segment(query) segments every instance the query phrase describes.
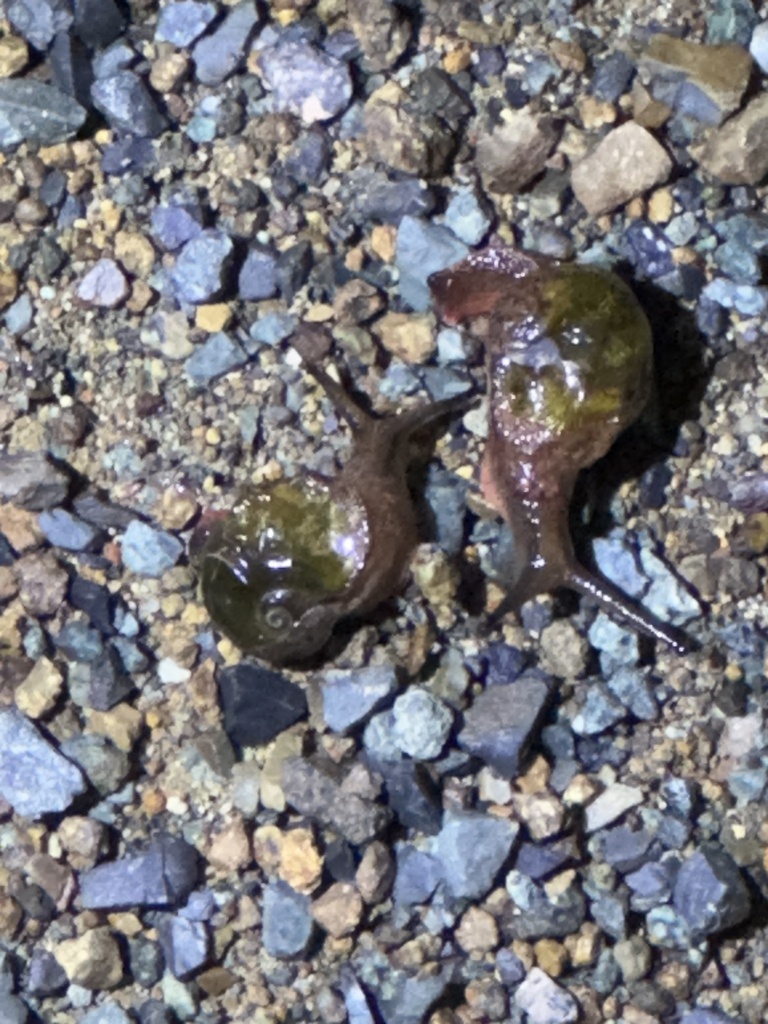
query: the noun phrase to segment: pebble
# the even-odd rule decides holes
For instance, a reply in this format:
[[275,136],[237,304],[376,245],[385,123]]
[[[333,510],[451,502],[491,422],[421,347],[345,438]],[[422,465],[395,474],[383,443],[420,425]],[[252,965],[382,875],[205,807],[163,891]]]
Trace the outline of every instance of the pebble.
[[[233,7],[215,31],[199,40],[191,53],[195,64],[195,78],[201,83],[208,86],[217,86],[223,83],[236,69],[244,57],[248,39],[260,20],[253,0],[242,0]],[[193,15],[192,25],[196,35],[201,34],[196,31],[201,21],[207,18],[207,13],[195,11]]]
[[538,726],[553,693],[548,678],[532,673],[520,676],[512,683],[486,687],[476,698],[464,716],[464,724],[458,736],[458,743],[461,748],[478,757],[504,777],[516,777],[531,743],[535,738]]
[[434,327],[435,323],[433,314],[407,313],[392,311],[386,313],[377,321],[375,329],[385,351],[409,365],[427,362],[434,353],[436,344]]
[[199,387],[205,387],[214,380],[244,365],[248,360],[248,355],[227,333],[220,331],[212,335],[187,358],[184,364],[185,374]]
[[157,926],[158,938],[167,967],[176,978],[185,979],[205,965],[209,956],[209,940],[208,929],[204,921],[190,920],[180,914],[162,916]]
[[617,782],[610,785],[585,808],[585,825],[587,833],[598,831],[620,818],[625,812],[641,803],[645,797],[641,789]]
[[168,42],[177,47],[184,48],[191,46],[215,18],[217,11],[213,3],[190,0],[175,0],[162,7],[159,13],[155,34],[155,41]]
[[433,853],[442,866],[446,883],[451,894],[457,898],[479,899],[486,895],[508,858],[519,830],[519,824],[505,819],[497,818],[478,812],[458,812],[447,816],[442,828],[434,840]]
[[737,865],[726,851],[717,847],[708,847],[697,850],[681,867],[675,881],[673,893],[673,906],[689,927],[694,942],[739,924],[750,916],[752,908],[751,896]]
[[685,1011],[681,1019],[680,1024],[739,1024],[738,1020],[728,1015],[716,1008],[708,1007],[697,1007],[692,1010]]
[[573,995],[567,990],[556,984],[544,971],[537,967],[533,967],[515,991],[514,1000],[517,1006],[527,1014],[530,1024],[574,1024],[579,1018],[579,1006]]
[[77,290],[77,296],[82,302],[102,308],[114,308],[121,304],[129,295],[130,289],[128,282],[119,265],[113,259],[105,258],[98,261],[79,283]]
[[610,212],[652,188],[667,181],[672,170],[672,161],[664,149],[646,129],[630,121],[606,134],[592,152],[574,167],[571,176],[571,184],[576,197],[592,217]]
[[440,861],[426,852],[408,843],[399,842],[395,844],[396,870],[393,892],[393,897],[395,904],[407,906],[426,903],[430,899],[442,877],[442,869]]
[[469,246],[476,246],[480,244],[490,229],[492,222],[492,214],[483,198],[473,186],[466,186],[456,190],[451,197],[445,212],[443,223],[456,237]]
[[124,970],[119,946],[108,927],[97,927],[88,930],[78,937],[64,940],[58,943],[53,951],[58,962],[65,972],[71,984],[96,991],[114,988],[123,980]]
[[0,793],[21,816],[38,817],[43,814],[66,810],[75,798],[85,790],[85,783],[79,770],[50,744],[21,712],[12,708],[0,708]]
[[3,450],[0,454],[0,500],[22,508],[36,511],[50,509],[58,505],[66,498],[69,488],[69,477],[48,459],[44,452],[20,452],[10,453]]
[[141,77],[133,71],[122,70],[107,78],[97,79],[90,90],[94,106],[104,115],[110,125],[115,131],[128,133],[143,138],[154,138],[161,134],[167,126],[167,120],[158,108],[154,99]]
[[658,718],[659,712],[653,689],[645,673],[639,669],[624,666],[616,669],[607,681],[608,688],[615,697],[638,719],[642,721],[653,721]]
[[38,517],[38,523],[46,538],[50,544],[72,551],[85,551],[93,545],[98,536],[98,530],[78,517],[62,508],[56,508],[51,510],[40,513]]
[[249,251],[239,273],[238,282],[238,291],[241,298],[246,301],[259,301],[270,298],[277,294],[278,288],[278,256],[266,247],[252,247]]
[[309,897],[294,891],[285,882],[279,881],[265,886],[263,893],[263,925],[262,940],[266,951],[269,955],[280,958],[298,957],[304,954],[312,938],[313,922]]
[[317,49],[308,42],[287,40],[265,49],[258,55],[263,82],[272,93],[276,111],[296,114],[306,124],[328,121],[345,111],[352,97],[352,83],[347,64]]
[[387,700],[397,689],[397,675],[394,665],[388,663],[383,665],[350,670],[336,669],[327,670],[321,678],[323,707],[323,716],[326,724],[333,732],[342,733],[363,722]]
[[319,897],[312,902],[311,913],[317,924],[334,938],[341,938],[352,933],[360,923],[364,909],[363,901],[355,886],[351,882],[335,882]]
[[40,657],[24,680],[15,690],[14,696],[16,705],[21,712],[31,718],[38,719],[51,710],[55,705],[61,693],[63,682],[63,676],[57,666],[46,657]]
[[237,665],[220,670],[217,675],[225,731],[232,742],[237,746],[258,746],[269,742],[307,714],[307,701],[303,690],[280,674],[257,665],[242,662]]
[[636,555],[627,545],[626,537],[619,532],[613,532],[608,537],[595,539],[592,547],[598,570],[628,595],[635,598],[642,598],[648,584],[647,578],[642,574]]
[[223,286],[226,269],[233,252],[233,244],[230,238],[219,229],[204,229],[201,233],[184,244],[176,259],[176,263],[170,274],[170,282],[179,301],[197,304],[211,301],[217,297]]
[[364,221],[377,221],[385,224],[398,225],[405,216],[424,218],[433,210],[436,204],[434,193],[424,182],[413,176],[405,176],[398,180],[392,180],[382,171],[361,166],[349,174],[344,180],[342,193],[351,215]]
[[158,578],[178,563],[184,549],[183,544],[171,534],[134,518],[129,524],[122,537],[121,544],[122,559],[127,569],[138,575]]
[[401,298],[416,311],[423,312],[431,306],[431,295],[427,282],[430,275],[449,266],[465,257],[470,250],[448,228],[432,224],[424,219],[406,216],[401,219],[397,234],[396,253],[396,263],[400,276],[399,287]]
[[446,742],[453,723],[453,715],[450,709],[426,690],[419,687],[411,687],[397,699],[393,705],[392,738],[395,743],[405,754],[416,759],[429,760],[438,757]]
[[611,728],[626,717],[626,709],[603,684],[596,684],[592,683],[587,690],[584,702],[580,709],[574,716],[571,722],[571,727],[576,734],[582,736],[591,736],[598,735]]
[[702,615],[702,608],[696,599],[664,562],[647,547],[642,547],[640,554],[642,568],[651,580],[651,585],[644,597],[644,603],[648,610],[661,619],[676,624],[685,624]]
[[108,1002],[100,1005],[87,1012],[80,1020],[80,1024],[132,1024],[131,1018],[126,1013],[117,1003],[112,1002]]
[[17,31],[38,50],[45,51],[58,33],[65,33],[71,26],[74,18],[71,6],[66,0],[9,0],[6,7],[7,18]]
[[535,115],[525,109],[509,113],[504,122],[489,133],[481,133],[477,141],[476,162],[486,189],[503,194],[514,194],[519,192],[544,171],[547,159],[558,141],[560,133],[553,118]]
[[30,996],[43,998],[53,995],[59,995],[68,987],[68,980],[65,972],[51,952],[43,949],[38,946],[33,951],[28,964],[28,970],[25,990]]
[[768,74],[768,22],[760,22],[754,29],[749,45],[749,50],[753,58],[763,72]]
[[29,1017],[29,1008],[21,999],[16,996],[9,993],[0,993],[0,1021],[4,1024],[25,1024]]
[[116,792],[128,775],[130,763],[126,754],[118,749],[106,737],[89,734],[80,734],[64,741],[61,746],[62,754],[78,765],[90,782],[103,797]]
[[31,79],[12,78],[0,81],[0,149],[9,149],[25,141],[42,145],[56,144],[72,137],[83,125],[87,112],[76,100],[53,86]]
[[628,89],[635,72],[635,66],[624,51],[618,50],[596,63],[591,83],[591,90],[596,95],[614,105]]
[[165,249],[171,252],[175,252],[188,242],[199,237],[203,231],[202,222],[202,214],[200,208],[194,204],[172,203],[165,205],[159,205],[153,209],[150,220],[151,230],[154,237]]
[[8,307],[4,314],[4,318],[5,324],[10,333],[17,336],[24,334],[30,327],[33,321],[34,312],[31,299],[28,293],[24,293],[14,302]]
[[80,902],[87,909],[112,909],[147,906],[164,908],[178,906],[186,900],[199,879],[199,857],[195,849],[179,837],[163,836],[153,841],[145,852],[98,865],[79,876]]
[[732,117],[722,126],[708,135],[703,143],[689,147],[689,151],[707,173],[724,184],[737,185],[758,185],[768,173],[768,95],[760,93],[745,106],[744,110]]

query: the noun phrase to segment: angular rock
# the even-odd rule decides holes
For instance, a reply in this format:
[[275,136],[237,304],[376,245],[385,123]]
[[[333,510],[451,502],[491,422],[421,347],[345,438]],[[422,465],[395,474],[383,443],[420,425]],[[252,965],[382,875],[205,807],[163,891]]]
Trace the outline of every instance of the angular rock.
[[533,941],[545,938],[562,938],[579,930],[586,917],[586,902],[582,893],[576,885],[570,885],[565,891],[549,897],[545,889],[514,869],[506,877],[505,886],[514,904],[512,912],[506,915],[504,923],[506,931],[512,938],[524,941]]
[[[201,39],[194,47],[192,56],[195,63],[195,74],[198,81],[204,85],[215,86],[219,85],[234,72],[240,62],[244,59],[247,42],[259,19],[254,0],[243,0],[231,9],[223,21],[213,33]],[[192,16],[200,14],[196,10]]]
[[226,270],[233,251],[233,242],[224,232],[214,229],[205,229],[196,237],[187,242],[180,251],[170,277],[170,281],[178,298],[183,302],[194,303],[203,303],[215,298],[222,289]]
[[571,993],[557,984],[540,968],[534,967],[528,973],[525,979],[515,991],[514,1000],[517,1006],[527,1014],[530,1024],[575,1024],[580,1014],[578,1003]]
[[265,949],[268,954],[279,958],[289,958],[302,955],[309,946],[314,928],[309,897],[293,890],[283,880],[266,886],[263,895],[263,928],[262,937]]
[[616,782],[609,786],[588,805],[585,812],[585,827],[588,832],[597,831],[605,827],[623,815],[626,811],[642,802],[644,798],[643,790]]
[[449,891],[456,898],[480,899],[489,891],[507,859],[519,830],[519,824],[500,818],[495,818],[480,812],[460,812],[447,817],[440,832],[434,840],[433,855],[440,861]]
[[12,707],[0,709],[0,793],[18,814],[35,818],[44,814],[65,811],[77,796],[85,791],[86,785],[80,770],[59,753],[21,712]]
[[61,744],[61,752],[77,764],[100,795],[104,798],[117,790],[127,777],[130,767],[129,759],[123,751],[119,750],[105,737],[89,734],[81,734],[72,737]]
[[419,109],[418,104],[411,103],[407,93],[393,82],[389,82],[368,98],[363,113],[366,151],[370,161],[379,163],[405,174],[429,177],[437,176],[447,171],[458,142],[458,131],[432,110]]
[[80,282],[77,289],[78,298],[83,302],[102,308],[114,308],[127,298],[130,290],[128,282],[121,269],[115,261],[107,257],[98,261]]
[[45,51],[58,33],[65,33],[70,27],[73,21],[73,14],[71,4],[68,0],[8,0],[6,7],[7,18],[18,33],[39,50]]
[[265,247],[253,247],[249,251],[239,273],[238,282],[238,289],[240,297],[246,301],[259,301],[273,297],[278,292],[278,256]]
[[438,757],[444,747],[453,723],[453,715],[450,709],[426,690],[418,687],[411,687],[395,701],[393,709],[393,726],[392,737],[394,741],[404,753],[415,759],[428,760]]
[[116,909],[130,907],[153,907],[164,908],[178,906],[185,901],[199,880],[199,857],[195,849],[179,837],[164,836],[153,841],[146,852],[99,865],[81,874],[79,880],[81,905],[87,909]]
[[738,867],[730,855],[721,848],[712,847],[697,850],[682,866],[678,872],[673,891],[673,906],[689,927],[695,941],[737,925],[748,918],[752,910],[750,894]]
[[188,977],[203,966],[207,961],[209,953],[209,934],[205,922],[190,920],[180,914],[162,916],[158,926],[158,936],[167,967],[176,978],[183,979]]
[[64,970],[71,983],[93,991],[113,988],[121,982],[123,975],[123,965],[119,947],[108,927],[97,927],[86,931],[78,937],[59,942],[54,951],[57,960]]
[[520,191],[544,170],[546,161],[559,139],[560,131],[553,119],[535,115],[526,110],[519,110],[512,113],[504,122],[489,133],[481,134],[477,142],[476,161],[485,188],[503,194],[514,194]]
[[74,0],[74,32],[83,43],[92,50],[101,50],[107,47],[118,38],[125,26],[123,17],[115,0]]
[[28,964],[25,991],[30,995],[44,998],[49,996],[60,995],[67,987],[69,983],[65,972],[52,953],[37,947],[32,953]]
[[244,365],[248,360],[248,355],[226,332],[216,332],[184,362],[185,372],[197,386],[204,387],[214,380]]
[[81,1019],[79,1024],[133,1024],[132,1020],[124,1010],[117,1003],[111,1002],[105,1002],[87,1012]]
[[170,533],[151,526],[135,518],[129,525],[122,537],[121,548],[123,562],[130,571],[138,575],[157,577],[176,565],[184,550],[182,543]]
[[372,666],[349,670],[333,669],[326,671],[321,678],[323,709],[323,714],[327,727],[335,732],[341,733],[361,723],[383,703],[397,688],[397,674],[393,665],[388,663],[380,666]]
[[346,109],[352,97],[352,83],[347,64],[320,51],[307,42],[287,40],[267,48],[260,53],[259,62],[264,83],[272,93],[276,111],[296,114],[307,124],[328,121]]
[[639,71],[655,100],[665,103],[679,113],[711,125],[720,125],[729,114],[738,108],[749,81],[752,65],[749,53],[737,44],[706,45],[659,33],[652,36],[639,61]]
[[216,7],[213,3],[196,0],[174,0],[164,6],[160,11],[155,32],[155,40],[168,42],[179,48],[189,47],[201,35],[216,16]]
[[411,35],[412,29],[402,10],[390,4],[381,4],[374,0],[349,0],[348,11],[351,29],[361,46],[365,57],[365,69],[372,72],[385,70],[395,64],[406,48]]
[[738,185],[757,185],[768,175],[768,94],[761,93],[748,103],[744,110],[730,119],[721,127],[711,132],[704,143],[690,147],[690,152],[708,174],[725,184]]
[[132,71],[124,69],[107,78],[98,79],[92,87],[91,94],[94,105],[103,114],[111,127],[119,132],[127,133],[144,138],[154,138],[163,132],[167,125],[166,117],[159,110],[153,97],[141,77]]
[[242,662],[237,665],[220,670],[217,675],[224,718],[224,728],[231,741],[237,746],[255,746],[267,743],[307,715],[307,701],[303,690],[280,674],[246,662]]
[[396,251],[396,263],[400,276],[399,289],[401,298],[417,312],[422,312],[431,307],[432,298],[427,282],[431,274],[448,267],[462,259],[468,254],[469,250],[449,229],[412,216],[406,216],[401,219],[397,234]]
[[384,778],[387,802],[402,826],[429,835],[436,834],[441,829],[443,812],[440,791],[423,765],[409,759],[400,761],[377,761],[373,758],[373,765]]
[[179,249],[188,242],[200,236],[203,230],[202,223],[202,213],[199,207],[191,203],[186,204],[172,202],[168,205],[162,205],[154,208],[151,215],[151,226],[152,234],[166,250],[173,252]]
[[69,488],[69,480],[65,473],[48,460],[44,452],[22,452],[10,453],[3,451],[0,455],[0,501],[35,511],[53,508],[66,498]]
[[52,84],[62,92],[72,97],[86,109],[91,105],[91,89],[94,78],[91,56],[86,46],[77,37],[70,33],[60,33],[55,38],[50,54]]
[[672,161],[664,149],[647,130],[630,121],[608,133],[590,154],[574,167],[571,176],[571,184],[576,197],[593,217],[608,213],[651,188],[666,181],[672,170]]
[[443,876],[443,869],[439,860],[427,853],[409,844],[400,842],[396,844],[396,873],[393,894],[395,904],[408,906],[427,903]]
[[86,110],[75,99],[56,88],[32,79],[0,79],[0,150],[9,149],[25,141],[42,145],[50,145],[70,139],[82,126],[86,117]]
[[465,714],[464,725],[459,734],[458,741],[460,747],[483,760],[502,776],[511,777],[518,773],[551,697],[552,691],[549,681],[535,674],[523,674],[512,683],[486,687]]
[[405,215],[417,218],[427,216],[435,207],[434,193],[420,179],[413,177],[403,177],[393,181],[385,173],[366,167],[358,167],[343,178],[341,197],[352,218],[393,224],[398,225]]

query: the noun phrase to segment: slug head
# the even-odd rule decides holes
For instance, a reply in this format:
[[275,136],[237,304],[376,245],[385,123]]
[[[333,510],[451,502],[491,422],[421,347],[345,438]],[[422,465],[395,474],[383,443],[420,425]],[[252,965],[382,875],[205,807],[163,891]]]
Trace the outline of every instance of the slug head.
[[213,623],[240,648],[276,662],[299,660],[317,652],[327,640],[336,622],[346,611],[345,591],[363,568],[368,549],[368,530],[364,509],[350,494],[308,479],[302,486],[282,481],[247,490],[233,511],[199,527],[191,546],[199,571],[203,598]]

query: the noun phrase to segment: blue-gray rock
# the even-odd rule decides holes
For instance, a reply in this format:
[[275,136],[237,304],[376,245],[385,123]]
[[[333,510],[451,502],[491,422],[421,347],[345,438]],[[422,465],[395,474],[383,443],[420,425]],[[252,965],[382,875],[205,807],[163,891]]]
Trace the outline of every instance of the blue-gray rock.
[[576,734],[582,736],[590,736],[597,735],[612,727],[625,718],[627,714],[626,708],[622,705],[602,683],[591,683],[586,691],[584,703],[571,721],[571,727]]
[[505,881],[506,889],[519,911],[508,918],[508,928],[512,937],[524,941],[533,941],[543,938],[562,938],[579,930],[586,917],[586,902],[582,893],[576,885],[571,885],[563,892],[550,899],[545,889],[515,869],[509,872]]
[[289,958],[302,955],[309,946],[313,930],[313,921],[310,911],[310,901],[308,896],[298,893],[282,880],[265,887],[263,894],[263,926],[262,939],[265,949],[269,955],[280,958]]
[[757,22],[757,13],[751,0],[715,0],[706,8],[707,42],[712,44],[735,43],[748,46],[753,30]]
[[164,836],[153,841],[145,852],[98,865],[80,875],[80,900],[85,909],[116,909],[130,907],[150,907],[165,908],[179,906],[188,896],[199,879],[199,858],[196,850],[180,837]]
[[444,217],[444,224],[463,242],[470,246],[477,246],[487,234],[492,224],[492,213],[483,197],[479,196],[476,189],[470,185],[455,190],[449,202]]
[[26,1024],[29,1016],[29,1009],[25,1003],[18,997],[10,993],[2,993],[0,996],[0,1024]]
[[18,33],[38,50],[45,51],[58,33],[64,33],[71,27],[74,17],[71,3],[67,0],[8,0],[6,7],[6,16]]
[[121,548],[123,562],[129,571],[143,576],[158,577],[171,568],[176,565],[184,550],[183,544],[170,533],[151,526],[135,518],[129,525],[122,537]]
[[393,890],[393,899],[395,904],[408,906],[427,903],[442,879],[443,871],[440,863],[436,858],[408,843],[398,842],[395,847],[396,861],[396,872]]
[[47,511],[41,512],[38,517],[38,523],[43,533],[50,544],[72,551],[86,551],[98,537],[98,531],[92,526],[61,507]]
[[634,64],[622,50],[616,50],[608,56],[596,63],[594,73],[590,85],[591,91],[601,98],[611,103],[616,103],[628,88],[634,74]]
[[195,0],[175,0],[162,8],[159,13],[154,40],[168,42],[179,48],[188,47],[198,39],[215,17],[217,12],[216,6],[212,3]]
[[285,171],[294,179],[301,184],[307,185],[318,184],[327,172],[333,155],[330,141],[326,132],[321,129],[309,131],[298,139],[291,147],[284,160]]
[[616,669],[607,681],[608,688],[615,697],[638,719],[642,721],[654,721],[658,716],[658,705],[646,672],[638,668],[623,666]]
[[427,282],[430,275],[454,264],[468,255],[470,249],[450,229],[413,216],[404,216],[399,223],[396,244],[396,265],[400,276],[399,291],[402,298],[412,309],[422,312],[431,306],[431,295]]
[[572,839],[566,838],[548,843],[538,843],[527,841],[520,844],[515,861],[515,870],[535,881],[540,881],[555,873],[570,861],[579,859],[578,852]]
[[625,251],[639,275],[653,279],[671,273],[675,268],[672,245],[658,226],[639,220],[634,220],[625,231]]
[[752,56],[755,61],[764,73],[768,73],[768,21],[764,21],[755,27],[749,45],[749,49]]
[[673,906],[686,923],[696,941],[736,925],[747,919],[751,912],[751,897],[740,871],[732,857],[723,848],[707,847],[696,851],[681,867],[676,878],[673,893]]
[[80,1020],[80,1024],[132,1024],[132,1020],[125,1011],[117,1003],[111,1002],[106,1002],[88,1011]]
[[367,999],[363,990],[357,981],[352,970],[345,965],[341,970],[341,988],[347,1013],[349,1024],[376,1024]]
[[129,285],[126,277],[119,265],[113,259],[103,257],[88,272],[79,283],[77,290],[77,298],[90,305],[106,308],[114,308],[126,299],[129,293]]
[[120,132],[153,139],[163,132],[167,125],[166,117],[161,113],[143,80],[139,75],[129,70],[122,70],[110,77],[96,80],[92,86],[91,93],[94,106],[103,114],[112,128]]
[[427,760],[438,757],[446,742],[453,723],[453,713],[446,705],[423,688],[413,686],[395,700],[393,708],[393,728],[392,737],[395,743],[404,753],[413,758]]
[[224,232],[214,229],[205,229],[196,237],[187,242],[180,251],[169,279],[180,301],[190,303],[203,303],[215,298],[223,287],[225,271],[233,253],[233,242]]
[[456,898],[480,899],[489,891],[508,858],[519,829],[519,824],[503,819],[497,818],[478,812],[459,812],[447,817],[440,832],[435,839],[432,852],[442,865],[445,879],[449,892]]
[[55,38],[50,50],[51,84],[64,93],[72,97],[85,108],[90,106],[92,85],[94,77],[90,53],[84,43],[71,33],[60,33]]
[[278,258],[276,254],[266,247],[254,246],[249,251],[239,273],[238,282],[238,289],[240,297],[246,301],[259,301],[273,297],[278,292]]
[[757,250],[745,248],[743,241],[731,239],[716,248],[713,254],[713,261],[724,274],[740,284],[748,283],[753,284],[759,284],[762,278],[762,270]]
[[117,791],[128,775],[130,768],[130,762],[126,753],[118,749],[105,737],[94,734],[79,734],[64,741],[61,745],[61,752],[78,766],[103,798]]
[[392,181],[384,172],[365,167],[354,169],[344,180],[342,194],[345,205],[356,219],[398,225],[404,216],[424,217],[434,209],[436,202],[433,192],[419,179],[414,176]]
[[190,895],[185,906],[179,911],[180,915],[192,921],[210,921],[217,911],[218,907],[214,893],[211,889],[206,889],[201,891],[193,892]]
[[591,645],[600,652],[600,664],[604,676],[609,677],[619,668],[636,665],[639,659],[639,645],[636,633],[615,622],[601,610],[590,627],[588,634]]
[[204,85],[217,86],[233,73],[245,56],[246,44],[259,19],[254,0],[243,0],[231,9],[223,21],[213,33],[200,39],[194,47],[192,54],[195,65],[195,74],[198,81]]
[[266,743],[307,715],[307,701],[303,690],[284,676],[263,667],[245,662],[222,669],[216,674],[224,718],[224,728],[231,741],[238,746],[254,746]]
[[206,964],[209,953],[209,937],[207,925],[201,921],[193,921],[179,914],[162,916],[158,924],[158,936],[167,967],[176,978],[185,979]]
[[262,315],[253,323],[249,330],[249,336],[254,344],[248,346],[249,354],[253,354],[263,345],[274,347],[290,336],[296,325],[296,318],[290,314],[286,313],[275,312]]
[[25,992],[34,997],[44,998],[48,996],[58,995],[65,991],[69,984],[67,976],[64,970],[59,964],[54,955],[38,946],[33,951],[28,963]]
[[204,387],[214,380],[244,365],[248,360],[248,354],[225,332],[217,332],[209,337],[207,341],[194,352],[184,363],[184,368],[187,375],[197,386]]
[[363,721],[396,691],[398,683],[394,665],[388,663],[381,665],[348,670],[334,669],[326,671],[321,679],[323,707],[323,715],[327,726],[334,732],[343,732]]
[[433,974],[424,973],[411,977],[402,972],[394,972],[390,982],[379,991],[376,1003],[385,1024],[422,1024],[433,1004],[443,996],[452,977],[453,967],[448,966]]
[[73,620],[63,625],[56,637],[56,646],[70,661],[95,662],[104,652],[104,644],[100,632],[86,623],[79,620]]
[[83,793],[86,787],[82,774],[77,767],[58,752],[55,748],[20,711],[12,707],[0,709],[0,793],[19,815],[37,818],[44,814],[65,811],[76,797]]
[[713,301],[725,309],[734,309],[746,316],[757,316],[764,312],[768,303],[768,289],[750,284],[741,284],[724,278],[716,277],[702,291],[702,297]]
[[78,38],[91,50],[104,49],[116,40],[125,27],[125,21],[115,0],[74,0],[74,31]]
[[7,329],[13,335],[18,336],[24,333],[30,328],[33,318],[33,309],[31,299],[28,293],[24,292],[21,296],[6,309],[3,318]]
[[288,40],[266,48],[260,54],[259,61],[263,82],[272,93],[275,110],[299,116],[306,124],[328,121],[343,112],[352,98],[352,81],[347,64],[319,50],[308,42]]
[[463,549],[466,511],[466,481],[451,473],[434,465],[430,465],[424,495],[434,520],[435,539],[442,549],[451,555],[456,555]]
[[744,1024],[742,1019],[729,1016],[719,1009],[710,1007],[697,1007],[684,1013],[679,1024]]
[[94,56],[92,63],[93,74],[96,79],[103,79],[110,78],[119,72],[128,69],[139,61],[139,54],[124,40],[120,40]]
[[441,829],[443,813],[440,790],[422,765],[410,759],[379,761],[371,758],[372,765],[384,779],[387,803],[402,826],[429,835],[436,834]]
[[461,748],[480,758],[502,776],[511,777],[517,774],[530,746],[553,691],[548,680],[533,672],[521,676],[508,685],[488,686],[475,700],[464,716],[464,724],[458,736],[458,743]]
[[642,546],[640,554],[642,567],[652,582],[644,597],[644,605],[661,620],[678,625],[683,625],[702,615],[702,608],[698,601],[671,568],[647,546]]
[[648,941],[653,945],[663,948],[680,949],[689,949],[693,944],[693,939],[688,925],[684,918],[671,905],[661,905],[651,909],[646,916],[646,928]]
[[649,857],[649,850],[654,840],[654,836],[648,831],[644,829],[632,829],[627,826],[618,826],[596,834],[595,839],[603,857],[606,862],[623,874],[637,870]]
[[0,150],[10,149],[25,141],[42,145],[50,145],[70,139],[82,126],[86,117],[86,110],[73,98],[53,86],[47,85],[33,79],[0,79]]
[[202,233],[202,213],[198,205],[180,203],[173,203],[156,207],[152,212],[150,222],[153,236],[167,251],[175,252],[188,242],[199,237]]
[[0,453],[0,500],[33,511],[50,509],[61,503],[66,498],[69,488],[69,480],[63,471],[50,462],[44,451],[9,453],[4,451]]
[[533,967],[515,991],[514,1001],[519,1008],[526,1013],[529,1024],[575,1024],[580,1015],[579,1006],[574,996],[566,989],[560,986],[538,967]]
[[557,80],[563,75],[559,66],[544,55],[534,55],[532,61],[525,63],[525,81],[527,90],[530,95],[537,96],[545,89],[548,84]]
[[596,564],[600,572],[631,597],[641,598],[649,582],[641,573],[636,555],[628,548],[625,537],[618,531],[613,531],[608,537],[595,539],[593,543],[593,552]]
[[625,893],[618,893],[610,892],[600,889],[596,889],[588,893],[590,897],[590,914],[603,931],[616,941],[620,941],[626,938],[627,932],[628,901]]

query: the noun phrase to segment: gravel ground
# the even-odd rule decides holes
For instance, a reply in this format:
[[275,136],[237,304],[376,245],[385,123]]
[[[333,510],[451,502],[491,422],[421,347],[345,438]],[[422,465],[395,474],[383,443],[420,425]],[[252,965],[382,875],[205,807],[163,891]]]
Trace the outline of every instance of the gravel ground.
[[[103,1024],[325,1021],[335,1024],[759,1023],[767,1019],[768,731],[765,724],[768,537],[768,339],[765,334],[768,142],[768,7],[748,1],[434,0],[275,0],[270,5],[220,0],[0,0],[0,1021]],[[423,538],[402,591],[362,622],[344,623],[311,670],[276,669],[246,657],[212,630],[186,549],[202,511],[228,507],[243,483],[334,473],[350,452],[349,432],[290,344],[298,323],[324,324],[334,339],[328,359],[382,415],[484,386],[482,353],[469,335],[436,322],[426,278],[490,241],[614,267],[633,285],[654,327],[657,373],[654,406],[583,483],[574,524],[601,571],[660,617],[686,629],[700,646],[686,657],[651,647],[571,595],[543,596],[499,620],[500,569],[514,539],[481,501],[477,472],[488,416],[482,403],[448,424],[421,479]]]

